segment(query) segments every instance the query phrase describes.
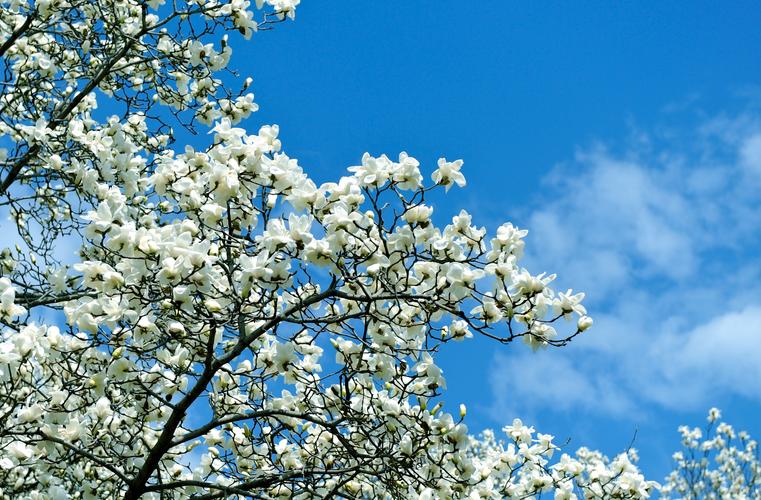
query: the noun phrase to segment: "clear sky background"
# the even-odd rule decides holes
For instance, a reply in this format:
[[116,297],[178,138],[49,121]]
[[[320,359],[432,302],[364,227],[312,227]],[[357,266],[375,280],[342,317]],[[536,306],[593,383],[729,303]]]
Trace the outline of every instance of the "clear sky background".
[[470,429],[499,428],[517,416],[575,448],[583,444],[613,454],[626,448],[635,434],[646,475],[660,480],[671,467],[671,453],[679,447],[678,424],[703,425],[708,407],[719,406],[729,422],[761,439],[761,104],[761,6],[756,2],[590,2],[332,1],[304,0],[295,20],[237,46],[233,66],[254,77],[253,88],[262,109],[245,123],[253,130],[262,123],[279,123],[285,151],[297,159],[317,182],[337,179],[367,151],[373,154],[410,152],[431,172],[438,157],[463,158],[469,185],[435,201],[437,221],[444,223],[463,207],[491,230],[508,220],[529,230],[527,263],[532,271],[558,272],[559,286],[583,290],[596,326],[570,347],[533,354],[524,345],[500,346],[480,339],[450,346],[439,356],[448,381],[447,406],[453,412],[461,401],[467,404]]

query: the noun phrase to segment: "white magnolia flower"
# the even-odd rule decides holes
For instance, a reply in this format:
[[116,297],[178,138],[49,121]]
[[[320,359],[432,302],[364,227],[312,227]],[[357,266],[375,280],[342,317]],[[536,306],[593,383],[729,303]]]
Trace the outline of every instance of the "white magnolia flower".
[[438,168],[432,173],[432,180],[436,183],[445,186],[447,192],[453,184],[457,184],[459,187],[463,187],[467,184],[464,176],[460,171],[463,164],[463,160],[457,160],[453,162],[448,162],[443,158],[438,159]]

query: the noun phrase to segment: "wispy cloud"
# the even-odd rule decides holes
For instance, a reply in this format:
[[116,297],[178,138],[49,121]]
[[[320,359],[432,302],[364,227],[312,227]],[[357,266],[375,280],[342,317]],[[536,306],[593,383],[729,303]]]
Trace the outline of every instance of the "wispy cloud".
[[703,118],[697,126],[664,128],[648,133],[637,131],[634,142],[621,152],[600,144],[578,152],[573,161],[555,168],[546,181],[548,197],[529,217],[532,268],[558,270],[562,284],[587,291],[589,307],[596,320],[595,328],[570,347],[534,355],[517,350],[494,357],[491,380],[495,414],[535,415],[539,412],[583,409],[600,414],[631,414],[654,403],[659,407],[688,408],[711,405],[718,395],[748,397],[761,403],[761,273],[761,186],[761,116],[748,111],[734,115]]

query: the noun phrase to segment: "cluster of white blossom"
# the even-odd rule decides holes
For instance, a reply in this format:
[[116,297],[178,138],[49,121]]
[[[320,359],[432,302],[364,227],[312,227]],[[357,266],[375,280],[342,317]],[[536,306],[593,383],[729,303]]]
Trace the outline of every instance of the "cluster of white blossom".
[[683,449],[672,456],[677,466],[668,477],[661,491],[662,498],[709,499],[761,499],[761,461],[757,442],[744,431],[737,432],[731,425],[720,421],[721,415],[719,409],[713,408],[708,413],[708,424],[705,429],[680,427]]
[[[227,69],[232,53],[227,33],[240,33],[245,37],[292,17],[300,0],[256,0],[253,6],[249,0],[195,0],[167,3],[163,0],[55,0],[35,1],[5,0],[0,3],[0,69],[4,75],[0,83],[0,190],[27,245],[48,260],[57,238],[80,226],[79,216],[93,201],[93,184],[101,183],[119,184],[131,197],[138,188],[139,172],[151,167],[151,153],[159,153],[173,140],[172,122],[189,128],[226,118],[236,123],[257,109],[247,78],[236,92],[230,82],[231,70]],[[97,118],[99,102],[116,114],[105,120]]]
[[[581,498],[592,499],[623,498],[647,498],[659,487],[657,483],[645,480],[636,465],[637,458],[636,451],[631,449],[610,460],[598,452],[580,448],[573,457],[565,453],[560,454],[559,449],[553,442],[554,436],[534,432],[534,428],[523,424],[520,419],[515,419],[513,424],[503,429],[508,442],[497,439],[492,431],[485,431],[477,439],[472,437],[468,455],[473,458],[472,464],[475,469],[468,490],[469,498],[527,498],[549,491],[554,492],[554,498],[566,500]],[[559,458],[553,463],[551,459],[559,454]]]

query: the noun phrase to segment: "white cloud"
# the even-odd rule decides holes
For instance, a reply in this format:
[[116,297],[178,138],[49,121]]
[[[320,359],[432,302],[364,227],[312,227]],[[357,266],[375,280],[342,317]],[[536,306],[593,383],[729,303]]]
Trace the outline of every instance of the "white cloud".
[[[674,396],[679,394],[682,401],[689,404],[708,396],[715,396],[721,392],[734,393],[761,401],[761,324],[761,306],[752,306],[739,311],[723,314],[695,328],[684,335],[672,335],[659,345],[664,347],[656,351],[658,362],[664,367],[663,372],[666,378],[664,402],[674,402]],[[689,384],[682,383],[689,380]]]
[[[604,377],[589,377],[586,371],[589,361],[588,357],[584,363],[578,363],[558,351],[544,353],[538,356],[525,351],[516,355],[507,355],[500,352],[495,355],[493,368],[489,381],[490,387],[493,393],[493,411],[495,420],[504,420],[504,415],[535,415],[543,409],[561,411],[582,408],[618,415],[632,413],[632,403],[612,381]],[[514,402],[520,402],[521,408],[513,407]]]
[[740,156],[742,165],[753,174],[761,177],[761,133],[759,133],[751,136],[746,139],[741,147]]
[[578,156],[581,172],[556,171],[551,182],[561,194],[543,209],[536,212],[530,217],[531,244],[544,261],[556,263],[557,267],[591,290],[607,293],[643,276],[657,275],[672,278],[684,277],[693,272],[696,264],[695,250],[687,233],[689,227],[700,223],[683,194],[674,192],[670,185],[677,181],[669,172],[649,169],[646,165],[615,158],[602,150]]
[[725,116],[701,124],[686,141],[657,137],[640,140],[626,153],[613,153],[601,146],[577,155],[575,163],[558,167],[546,182],[554,196],[530,215],[528,251],[531,269],[558,271],[561,288],[572,286],[587,292],[595,327],[567,348],[535,354],[521,352],[495,356],[491,378],[495,413],[535,415],[544,410],[581,410],[614,415],[631,414],[653,402],[664,408],[692,408],[710,405],[719,396],[741,396],[761,402],[761,276],[756,257],[761,251],[761,193],[749,186],[748,173],[755,172],[761,180],[761,130],[758,119],[745,113],[733,120]]

